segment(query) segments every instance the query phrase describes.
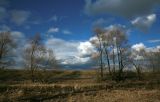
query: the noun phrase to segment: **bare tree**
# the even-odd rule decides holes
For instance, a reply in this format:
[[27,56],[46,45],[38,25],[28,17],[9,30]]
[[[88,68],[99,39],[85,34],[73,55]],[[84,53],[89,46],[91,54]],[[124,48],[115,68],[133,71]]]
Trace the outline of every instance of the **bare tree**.
[[41,65],[41,69],[42,69],[39,74],[40,75],[38,79],[40,79],[41,82],[46,82],[44,83],[51,81],[49,80],[51,75],[50,74],[49,72],[48,74],[48,70],[51,70],[59,68],[58,67],[57,61],[53,51],[52,49],[46,49],[44,55],[43,53],[43,57],[40,59],[39,64]]
[[136,69],[137,77],[140,81],[141,80],[143,76],[142,75],[143,68],[146,66],[146,52],[144,48],[141,48],[141,49],[137,51],[138,50],[132,49],[130,56],[130,59],[127,61],[129,61],[132,66],[133,64],[133,68],[135,68]]
[[16,45],[13,41],[13,39],[10,33],[11,32],[0,32],[0,67],[3,68],[9,64],[10,63],[9,58],[11,57],[12,53],[11,53],[14,47],[15,49]]
[[31,75],[31,79],[33,83],[35,80],[35,71],[39,68],[41,67],[41,63],[40,63],[45,53],[45,49],[41,41],[41,39],[40,34],[36,34],[31,40],[28,45],[26,49],[25,50],[25,57],[24,55],[25,63],[26,67],[30,70]]
[[136,69],[138,79],[141,80],[142,78],[142,68],[139,62],[138,64],[136,60],[136,63],[134,60],[132,63],[133,65]]

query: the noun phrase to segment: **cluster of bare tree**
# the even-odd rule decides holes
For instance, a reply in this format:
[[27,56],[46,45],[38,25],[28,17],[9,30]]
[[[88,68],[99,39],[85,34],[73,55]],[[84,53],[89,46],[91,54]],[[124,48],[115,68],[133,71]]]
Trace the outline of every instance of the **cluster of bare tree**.
[[124,79],[124,69],[135,68],[137,73],[137,76],[140,80],[141,78],[141,73],[143,68],[145,67],[152,66],[153,70],[155,70],[155,66],[157,66],[157,68],[160,68],[159,64],[160,60],[160,51],[154,52],[148,52],[144,50],[139,53],[142,57],[142,59],[136,59],[135,56],[131,55],[134,53],[128,43],[127,37],[124,30],[118,27],[117,27],[108,30],[100,28],[96,28],[94,31],[96,35],[97,39],[93,40],[92,43],[96,46],[97,50],[99,53],[97,57],[99,60],[100,69],[100,73],[101,79],[104,79],[105,77],[104,70],[107,69],[108,69],[107,74],[109,71],[109,74],[113,80],[115,80],[120,81]]
[[[51,68],[55,68],[57,64],[54,54],[52,49],[47,49],[42,42],[42,40],[40,34],[37,34],[27,42],[27,46],[24,49],[23,55],[22,56],[24,61],[25,68],[29,70],[31,75],[31,79],[34,83],[35,77],[35,71],[39,69],[46,70],[44,69]],[[13,60],[11,61],[8,59],[12,58],[13,54],[12,52],[15,48],[16,50],[16,45],[18,45],[18,43],[15,43],[13,38],[10,32],[1,32],[0,35],[0,67],[3,68],[8,65],[10,65],[11,62],[15,62]]]
[[[109,74],[113,80],[120,81],[124,79],[124,69],[133,68],[137,69],[136,70],[138,79],[141,79],[142,75],[142,69],[145,68],[152,69],[154,73],[155,71],[159,70],[160,66],[160,50],[156,50],[148,51],[144,49],[141,49],[143,50],[137,52],[132,50],[128,43],[127,37],[124,30],[118,27],[114,27],[116,28],[105,30],[107,29],[96,28],[95,31],[96,37],[97,39],[92,40],[92,45],[93,43],[96,47],[98,52],[100,52],[94,56],[99,59],[100,69],[100,75],[102,79],[104,79],[106,74],[105,71],[107,68]],[[41,38],[40,34],[35,34],[34,37],[29,40],[26,45],[27,45],[24,49],[23,54],[23,58],[25,66],[25,68],[29,70],[30,71],[31,79],[34,83],[35,79],[35,74],[38,69],[44,70],[48,68],[53,68],[57,67],[57,62],[53,52],[52,49],[47,49],[44,44],[42,39]],[[0,68],[4,68],[6,67],[12,63],[17,62],[12,59],[12,57],[14,53],[12,53],[18,44],[18,43],[15,42],[13,37],[10,32],[0,32]],[[141,56],[141,57],[137,59],[136,57],[137,55]]]
[[55,67],[57,63],[56,64],[56,60],[53,52],[52,49],[46,49],[42,42],[42,40],[40,36],[40,34],[36,34],[30,41],[29,44],[25,50],[24,56],[26,68],[28,68],[30,70],[31,74],[31,78],[34,83],[35,76],[34,78],[35,72],[37,69],[41,69],[45,70],[46,68]]
[[[105,30],[100,28],[96,28],[95,31],[96,35],[98,39],[98,46],[96,45],[99,52],[100,62],[100,66],[101,72],[100,70],[101,76],[101,78],[105,77],[102,75],[104,74],[103,70],[107,63],[108,72],[109,70],[109,75],[111,75],[113,79],[120,80],[124,77],[122,75],[124,67],[127,65],[127,60],[129,56],[128,55],[129,51],[128,50],[127,38],[124,31],[121,30],[123,29],[115,28],[111,30]],[[94,40],[92,43],[95,44]]]

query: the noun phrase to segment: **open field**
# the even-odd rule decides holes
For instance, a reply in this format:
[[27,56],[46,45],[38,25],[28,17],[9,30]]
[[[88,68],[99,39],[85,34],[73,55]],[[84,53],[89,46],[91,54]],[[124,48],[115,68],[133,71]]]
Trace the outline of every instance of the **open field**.
[[98,81],[96,77],[97,77],[96,71],[47,71],[45,72],[41,71],[37,72],[37,76],[36,81],[35,83],[32,83],[29,78],[29,72],[21,70],[1,70],[0,73],[0,82],[1,80],[0,89],[0,102],[160,102],[160,73],[151,73],[147,72],[143,73],[143,79],[141,80],[136,79],[136,73],[131,72],[127,72],[126,75],[127,79],[121,82],[110,81],[109,77],[106,81]]
[[160,102],[160,0],[0,0],[0,102]]

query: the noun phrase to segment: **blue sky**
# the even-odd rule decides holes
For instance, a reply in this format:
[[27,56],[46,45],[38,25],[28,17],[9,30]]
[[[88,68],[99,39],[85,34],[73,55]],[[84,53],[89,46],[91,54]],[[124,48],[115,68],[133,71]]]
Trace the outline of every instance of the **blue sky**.
[[[128,37],[130,45],[133,46],[136,44],[143,44],[143,46],[152,48],[159,46],[160,42],[160,0],[116,0],[0,0],[0,31],[7,30],[15,33],[16,32],[23,35],[26,40],[38,32],[44,37],[44,43],[48,46],[54,49],[58,46],[58,50],[54,52],[59,54],[56,55],[64,55],[58,51],[66,50],[65,58],[59,58],[59,60],[72,59],[71,61],[78,57],[79,58],[77,61],[85,62],[88,58],[80,59],[76,53],[83,54],[94,52],[92,45],[88,42],[93,36],[93,30],[94,26],[100,26],[106,28],[112,27],[116,25],[121,26],[126,30]],[[70,47],[67,47],[64,49],[65,45]],[[68,63],[64,61],[63,63]],[[92,50],[91,52],[88,50]]]

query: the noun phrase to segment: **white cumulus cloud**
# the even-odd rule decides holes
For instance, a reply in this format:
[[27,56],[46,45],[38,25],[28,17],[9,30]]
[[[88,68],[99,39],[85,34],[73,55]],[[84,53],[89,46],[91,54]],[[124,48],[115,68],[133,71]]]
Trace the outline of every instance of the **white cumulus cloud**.
[[[135,60],[140,60],[144,58],[142,53],[143,53],[143,50],[144,52],[159,52],[160,51],[160,46],[154,46],[154,47],[146,47],[143,43],[134,44],[134,45],[132,45],[131,49],[132,48],[132,57],[134,57]],[[142,51],[142,52],[141,51]]]
[[88,41],[83,41],[85,42],[79,41],[67,41],[62,39],[56,38],[51,38],[47,40],[45,45],[49,48],[53,49],[55,53],[55,55],[58,61],[62,64],[67,65],[84,64],[88,62],[89,60],[90,62],[91,57],[91,53],[94,52],[94,48],[92,44]]
[[85,42],[80,42],[80,46],[79,44],[78,49],[79,54],[81,57],[90,56],[95,52],[96,52],[95,48],[92,44],[91,42],[87,41]]
[[139,52],[139,51],[147,49],[146,48],[146,47],[143,43],[140,43],[132,45],[131,49],[132,48],[134,50]]
[[156,14],[149,14],[151,15],[141,17],[137,17],[137,18],[131,21],[132,24],[139,29],[143,31],[145,31],[149,29],[153,24],[156,20]]

